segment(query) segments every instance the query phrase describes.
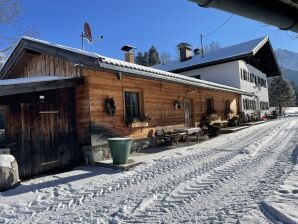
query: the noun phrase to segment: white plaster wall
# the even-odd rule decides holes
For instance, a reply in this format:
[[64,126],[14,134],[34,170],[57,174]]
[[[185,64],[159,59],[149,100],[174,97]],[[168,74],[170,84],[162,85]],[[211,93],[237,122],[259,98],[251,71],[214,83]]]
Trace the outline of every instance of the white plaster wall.
[[[192,77],[200,75],[202,80],[205,80],[226,85],[238,88],[246,91],[255,93],[257,97],[253,98],[254,97],[242,96],[241,99],[241,110],[246,114],[251,114],[255,112],[254,110],[244,110],[242,103],[244,98],[256,99],[257,105],[260,101],[269,102],[268,91],[268,86],[266,87],[256,86],[256,84],[242,79],[240,73],[240,68],[246,69],[246,70],[267,81],[267,76],[263,73],[254,67],[250,65],[245,63],[245,61],[240,60],[238,61],[234,61],[207,67],[203,68],[196,69],[189,71],[183,72],[180,74],[186,75]],[[260,112],[263,117],[265,113],[269,114],[269,110],[265,110]],[[256,108],[259,109],[259,104]]]
[[193,77],[197,75],[200,75],[202,80],[204,80],[222,84],[238,88],[240,88],[239,64],[238,61],[232,61],[234,62],[230,62],[216,65],[198,69],[190,70],[191,71],[182,72],[181,74]]
[[[243,61],[239,61],[239,68],[245,69],[250,72],[255,74],[258,77],[265,79],[267,83],[267,87],[259,86],[254,83],[244,80],[240,78],[240,89],[247,90],[245,91],[256,93],[254,94],[258,97],[255,98],[257,102],[258,102],[263,101],[265,102],[269,102],[268,89],[268,85],[267,78],[266,74],[263,73],[254,67],[248,64],[247,64]],[[262,117],[263,115],[264,117],[265,113],[269,114],[271,112],[268,110],[263,110],[261,111],[260,112]],[[247,111],[242,110],[247,114],[255,112],[251,110],[245,110]],[[242,100],[245,98],[248,98],[253,99],[253,98],[245,96],[241,96]],[[260,108],[258,104],[258,103],[257,104],[257,110],[260,110]],[[239,71],[239,75],[240,77],[240,73]]]

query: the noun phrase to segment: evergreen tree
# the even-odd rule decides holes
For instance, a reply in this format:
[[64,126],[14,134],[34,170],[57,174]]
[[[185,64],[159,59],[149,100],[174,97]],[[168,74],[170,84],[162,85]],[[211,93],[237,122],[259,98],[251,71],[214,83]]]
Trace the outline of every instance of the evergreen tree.
[[147,63],[142,53],[143,52],[138,52],[136,57],[135,58],[135,63],[140,65],[144,65],[144,67]]
[[149,50],[148,55],[148,66],[153,66],[159,64],[160,64],[159,54],[157,50],[153,45]]
[[136,57],[135,58],[135,63],[140,65],[149,66],[153,66],[159,64],[160,64],[159,54],[157,50],[153,45],[149,50],[148,53],[146,50],[143,54],[142,52],[138,52]]
[[145,51],[143,57],[145,62],[144,66],[149,66],[148,60],[150,59],[148,59],[149,57],[148,53],[149,52]]
[[293,85],[289,81],[285,79],[281,76],[282,77],[274,77],[269,80],[269,84],[268,88],[270,105],[272,106],[279,107],[280,111],[282,107],[287,107],[296,106],[296,100],[295,89]]

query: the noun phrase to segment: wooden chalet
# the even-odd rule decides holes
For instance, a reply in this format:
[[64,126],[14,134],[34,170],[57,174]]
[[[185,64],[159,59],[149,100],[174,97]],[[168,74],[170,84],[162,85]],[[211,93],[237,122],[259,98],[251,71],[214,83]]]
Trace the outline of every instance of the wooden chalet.
[[106,138],[112,136],[130,136],[136,139],[152,139],[156,126],[184,126],[193,127],[197,125],[202,115],[213,109],[222,117],[229,109],[235,113],[239,112],[239,99],[241,94],[250,94],[239,89],[184,76],[105,57],[100,55],[23,36],[0,72],[0,110],[5,111],[5,145],[11,147],[11,152],[17,159],[20,169],[20,174],[22,178],[62,168],[71,167],[84,160],[81,149],[96,148],[100,150],[106,142]]

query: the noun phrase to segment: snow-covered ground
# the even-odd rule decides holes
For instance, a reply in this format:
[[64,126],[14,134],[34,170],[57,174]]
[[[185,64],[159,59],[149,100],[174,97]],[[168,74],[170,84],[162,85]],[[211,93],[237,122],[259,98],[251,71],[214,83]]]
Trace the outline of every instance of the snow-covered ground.
[[0,194],[0,223],[238,223],[298,223],[297,213],[298,209],[298,169],[297,164],[298,118],[285,118],[254,126],[233,134],[223,135],[196,145],[164,151],[160,153],[140,156],[133,159],[146,162],[127,172],[122,172],[100,167],[79,167],[72,171],[54,175],[41,177],[25,182],[15,189]]

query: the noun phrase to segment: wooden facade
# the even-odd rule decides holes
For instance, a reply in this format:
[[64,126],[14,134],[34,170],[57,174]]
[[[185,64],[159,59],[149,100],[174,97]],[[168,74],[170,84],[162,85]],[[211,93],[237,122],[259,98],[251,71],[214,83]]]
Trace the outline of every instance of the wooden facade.
[[[214,100],[214,108],[220,116],[224,119],[226,112],[226,101],[230,102],[230,109],[237,113],[238,111],[238,105],[239,95],[234,93],[192,87],[184,85],[162,82],[163,81],[149,80],[123,75],[119,81],[114,73],[91,70],[88,70],[85,77],[88,81],[90,112],[90,121],[92,126],[98,127],[102,127],[102,132],[107,131],[122,136],[129,136],[135,138],[146,138],[151,129],[154,131],[156,126],[166,126],[177,125],[194,126],[198,125],[202,115],[206,113],[206,99],[211,98]],[[124,91],[131,91],[140,93],[141,98],[140,100],[141,112],[143,116],[149,116],[151,120],[148,127],[132,128],[127,125],[125,121],[124,96]],[[116,114],[113,116],[109,116],[105,108],[105,99],[110,96],[115,100],[116,108]],[[186,121],[184,100],[189,99],[191,106],[191,114],[190,123]],[[173,104],[177,99],[180,104],[180,108],[176,110]],[[92,138],[92,145],[98,144],[99,137]],[[103,135],[103,133],[91,133],[95,135]]]
[[[128,136],[139,139],[151,137],[157,126],[172,126],[177,125],[193,127],[197,126],[203,114],[207,113],[207,100],[211,98],[218,115],[225,117],[228,101],[229,109],[238,114],[240,94],[221,90],[215,90],[188,85],[144,78],[122,73],[118,77],[115,72],[97,68],[79,66],[75,63],[61,58],[55,54],[51,55],[41,52],[36,54],[30,51],[24,53],[12,67],[9,74],[6,78],[18,78],[42,76],[84,77],[84,84],[73,87],[4,96],[0,96],[0,106],[7,106],[6,122],[7,126],[6,140],[16,144],[13,153],[19,162],[21,176],[25,177],[49,171],[58,168],[72,166],[83,160],[80,150],[84,147],[96,147],[106,142],[106,138],[112,136]],[[140,116],[151,118],[148,126],[133,127],[127,123],[125,108],[125,92],[138,92]],[[106,98],[113,98],[116,109],[113,115],[106,113]],[[174,102],[179,102],[179,108],[175,108]]]

